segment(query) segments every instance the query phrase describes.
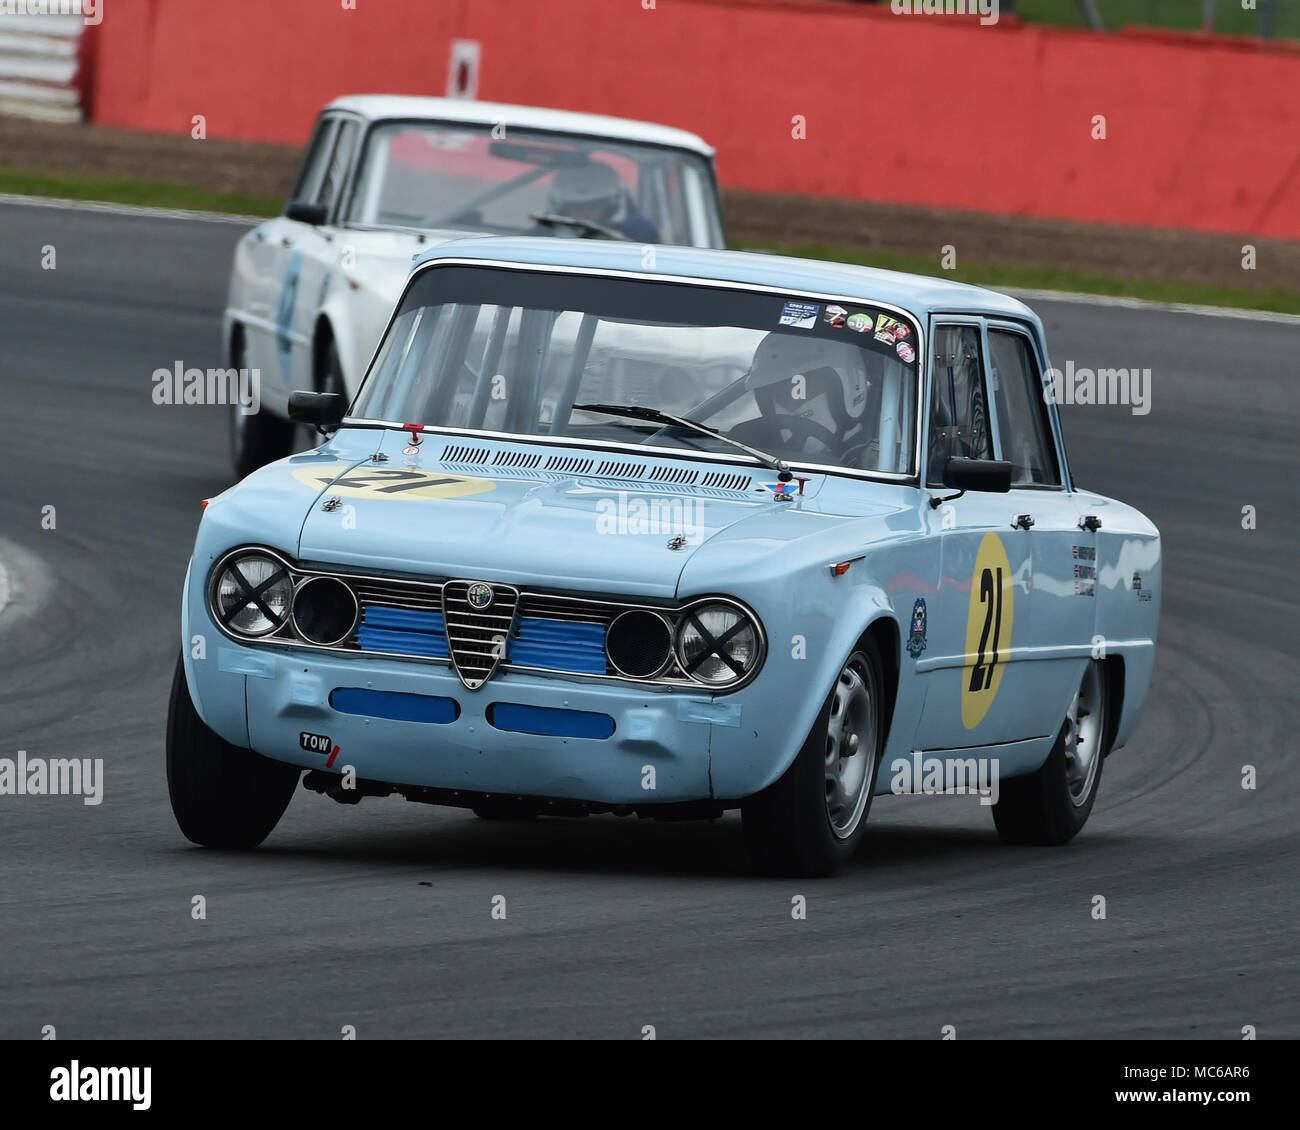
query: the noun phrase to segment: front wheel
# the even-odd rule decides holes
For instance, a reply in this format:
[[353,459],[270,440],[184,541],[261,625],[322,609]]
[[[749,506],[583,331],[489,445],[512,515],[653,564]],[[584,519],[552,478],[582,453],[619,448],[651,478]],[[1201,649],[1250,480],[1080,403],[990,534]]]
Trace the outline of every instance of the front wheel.
[[1086,823],[1097,794],[1105,754],[1109,720],[1105,670],[1102,661],[1090,660],[1054,745],[1042,767],[1035,773],[1001,782],[999,800],[993,807],[994,824],[1003,843],[1062,846],[1076,835]]
[[743,831],[754,869],[761,873],[797,877],[827,876],[849,859],[859,843],[868,816],[886,738],[883,667],[875,643],[867,637],[845,663],[800,752],[786,773],[766,790],[742,802]]
[[207,727],[194,708],[187,683],[183,658],[179,657],[172,682],[166,740],[166,774],[173,813],[186,839],[203,846],[230,849],[254,849],[270,834],[288,806],[302,771],[297,767],[267,759],[250,750],[229,744]]
[[[289,421],[279,418],[263,407],[257,413],[247,414],[243,406],[237,403],[231,407],[230,428],[230,444],[232,465],[237,478],[242,479],[254,471],[291,453],[293,445],[294,427]],[[232,343],[231,364],[236,371],[246,368],[246,353],[242,331],[237,331]]]

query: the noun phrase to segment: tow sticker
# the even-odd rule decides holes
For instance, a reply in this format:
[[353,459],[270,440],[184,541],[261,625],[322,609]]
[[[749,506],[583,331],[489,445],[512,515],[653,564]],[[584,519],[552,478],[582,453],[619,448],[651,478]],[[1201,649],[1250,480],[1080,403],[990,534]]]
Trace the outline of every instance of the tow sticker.
[[1004,545],[996,534],[989,532],[981,540],[972,579],[965,650],[965,665],[962,672],[961,708],[963,725],[968,731],[978,726],[987,714],[997,694],[1011,646],[1014,612],[1014,586],[1011,567]]
[[294,471],[294,477],[305,484],[322,489],[327,488],[335,495],[373,499],[435,499],[456,498],[485,493],[494,489],[497,484],[493,480],[455,475],[431,470],[384,468],[363,465],[355,468],[341,464],[321,467],[300,468]]

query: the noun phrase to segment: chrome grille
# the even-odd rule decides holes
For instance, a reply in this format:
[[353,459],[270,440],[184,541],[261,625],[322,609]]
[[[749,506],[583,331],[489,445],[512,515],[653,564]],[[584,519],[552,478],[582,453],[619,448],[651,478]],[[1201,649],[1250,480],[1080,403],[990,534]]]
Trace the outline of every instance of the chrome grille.
[[[317,651],[345,652],[449,664],[469,689],[477,690],[499,671],[553,673],[626,681],[631,678],[608,661],[606,630],[620,614],[634,608],[658,614],[675,627],[686,608],[623,597],[607,598],[522,590],[510,585],[466,580],[447,581],[343,572],[295,563],[269,550],[251,547],[283,563],[296,585],[315,577],[335,577],[351,588],[360,608],[358,623],[346,639],[323,646],[300,638],[290,623],[251,642]],[[661,674],[632,681],[676,688],[699,688],[674,659]],[[486,608],[475,609],[468,598],[471,588],[489,589],[493,597]]]
[[[476,690],[493,675],[505,657],[519,605],[519,590],[511,586],[464,580],[452,580],[444,583],[441,591],[446,634],[453,665],[467,689]],[[471,603],[470,593],[490,591],[491,602],[480,609]]]

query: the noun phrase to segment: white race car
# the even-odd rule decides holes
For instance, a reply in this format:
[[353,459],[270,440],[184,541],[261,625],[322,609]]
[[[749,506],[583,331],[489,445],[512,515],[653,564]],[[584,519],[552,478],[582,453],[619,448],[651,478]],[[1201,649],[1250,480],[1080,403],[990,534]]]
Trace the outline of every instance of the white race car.
[[657,125],[596,115],[450,99],[365,95],[339,98],[321,112],[283,215],[254,227],[237,244],[222,337],[232,368],[259,371],[261,411],[250,415],[237,405],[232,414],[232,460],[238,477],[293,451],[296,432],[287,415],[288,392],[296,388],[352,395],[382,334],[415,256],[446,240],[492,234],[554,235],[719,248],[725,244],[712,148],[694,134]]

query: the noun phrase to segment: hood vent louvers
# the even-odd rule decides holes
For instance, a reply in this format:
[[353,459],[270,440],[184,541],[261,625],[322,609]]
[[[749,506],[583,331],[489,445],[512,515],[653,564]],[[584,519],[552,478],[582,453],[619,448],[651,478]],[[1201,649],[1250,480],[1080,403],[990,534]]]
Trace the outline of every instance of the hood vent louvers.
[[586,474],[590,472],[596,463],[593,459],[573,456],[551,456],[546,462],[544,470],[574,474]]
[[486,463],[490,453],[488,449],[461,445],[462,446],[449,446],[444,449],[441,457],[442,461],[471,465]]
[[699,472],[688,468],[668,466],[658,466],[652,468],[648,476],[648,481],[667,483],[675,485],[693,485],[699,477]]
[[753,481],[752,476],[738,473],[720,472],[708,472],[699,483],[701,487],[725,490],[748,491]]
[[493,460],[493,467],[510,467],[522,469],[529,469],[537,467],[541,461],[541,455],[534,453],[506,451],[499,451]]
[[595,473],[597,476],[628,479],[639,479],[645,474],[646,468],[644,464],[626,461],[606,460],[600,464]]

